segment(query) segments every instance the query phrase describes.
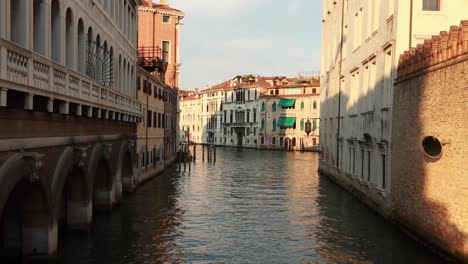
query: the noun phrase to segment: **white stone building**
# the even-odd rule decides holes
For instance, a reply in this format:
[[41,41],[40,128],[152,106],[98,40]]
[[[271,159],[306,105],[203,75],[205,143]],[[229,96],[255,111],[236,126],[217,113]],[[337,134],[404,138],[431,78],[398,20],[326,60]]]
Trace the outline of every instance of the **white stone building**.
[[45,102],[48,111],[53,112],[55,108],[61,113],[101,117],[123,120],[135,120],[141,114],[136,97],[136,36],[137,32],[136,7],[140,2],[135,0],[116,1],[106,0],[88,0],[84,1],[62,0],[2,0],[0,4],[0,75],[0,106],[7,106],[7,100],[25,100],[24,109],[31,109]]
[[369,1],[359,0],[324,0],[321,84],[321,150],[320,171],[333,176],[342,184],[350,186],[363,196],[365,201],[371,199],[375,209],[387,208],[390,182],[391,152],[391,125],[393,86],[399,55],[410,47],[418,44],[425,39],[452,25],[458,25],[468,4],[467,0],[417,0],[413,1],[399,0],[384,1],[378,0]]
[[247,148],[256,148],[258,143],[259,121],[259,99],[260,95],[270,84],[266,82],[263,77],[247,77],[237,76],[229,81],[229,87],[225,89],[223,101],[222,117],[223,123],[222,140],[219,145],[231,146],[235,146]]

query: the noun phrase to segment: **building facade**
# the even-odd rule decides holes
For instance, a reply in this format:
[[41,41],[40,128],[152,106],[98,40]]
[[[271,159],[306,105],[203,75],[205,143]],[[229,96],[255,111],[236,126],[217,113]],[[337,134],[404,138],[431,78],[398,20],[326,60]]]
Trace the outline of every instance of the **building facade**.
[[138,45],[139,53],[151,57],[160,57],[163,63],[163,68],[160,73],[165,83],[171,87],[178,88],[180,83],[179,80],[181,63],[180,62],[179,36],[180,32],[181,22],[185,15],[183,12],[170,6],[168,0],[161,0],[159,4],[154,3],[150,0],[145,0],[143,5],[139,6],[139,12],[138,25],[139,23]]
[[132,191],[135,187],[134,167],[135,155],[134,151],[136,125],[142,118],[142,108],[136,97],[137,54],[136,50],[137,20],[137,6],[140,1],[130,0],[119,1],[101,0],[76,1],[72,0],[2,0],[0,4],[0,125],[0,226],[0,254],[3,260],[22,256],[27,259],[55,255],[59,241],[58,230],[62,229],[86,231],[92,222],[94,210],[108,210],[121,200],[123,191]]
[[392,123],[393,85],[395,78],[397,59],[395,54],[401,54],[409,47],[419,43],[426,37],[438,32],[441,27],[448,27],[454,21],[458,21],[462,15],[460,7],[466,5],[466,1],[431,1],[427,0],[409,1],[352,1],[344,0],[338,1],[324,0],[321,84],[321,149],[320,170],[354,192],[375,209],[384,214],[388,214],[390,203],[389,198],[392,191],[391,176],[392,160],[390,148],[392,144],[391,133]]
[[319,142],[320,94],[320,87],[318,78],[310,83],[297,84],[291,83],[268,88],[266,92],[260,96],[259,104],[260,108],[259,132],[259,148],[264,149],[308,150],[318,151]]
[[[200,91],[181,93],[181,113],[180,134],[182,139],[188,140],[201,144],[208,143],[223,146],[268,149],[304,150],[318,150],[318,134],[320,101],[319,96],[320,92],[318,78],[313,83],[295,78],[277,77],[266,77],[247,75],[245,76],[237,76],[231,79]],[[284,118],[292,118],[297,121],[298,129],[281,129],[281,124],[273,132],[271,123],[275,119],[275,125]],[[274,103],[278,104],[287,99],[297,102],[297,108],[292,107],[282,110],[278,105],[278,111],[273,113],[268,110]],[[310,124],[312,130],[308,137],[305,131],[306,124]]]
[[468,64],[468,21],[463,21],[459,27],[451,27],[449,31],[444,32],[425,41],[424,44],[412,49],[400,56],[400,60],[395,88],[392,136],[393,142],[392,155],[394,156],[392,164],[391,200],[395,219],[431,243],[443,249],[457,258],[463,263],[468,261],[468,212],[468,182],[467,177],[468,165],[465,161],[468,153],[468,146],[465,141],[468,136],[468,92],[466,88],[468,77],[465,71]]
[[168,1],[161,1],[158,5],[148,0],[138,7],[139,14],[138,21],[139,32],[138,37],[138,61],[139,65],[138,92],[138,99],[143,106],[144,118],[138,126],[137,156],[138,180],[144,181],[158,174],[174,161],[179,140],[178,136],[179,108],[178,102],[179,60],[179,29],[180,21],[184,16],[183,12],[169,6]]

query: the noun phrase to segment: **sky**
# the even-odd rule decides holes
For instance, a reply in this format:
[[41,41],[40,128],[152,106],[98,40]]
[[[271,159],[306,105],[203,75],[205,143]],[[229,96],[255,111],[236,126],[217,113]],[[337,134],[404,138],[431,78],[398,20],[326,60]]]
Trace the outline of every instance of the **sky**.
[[180,88],[186,90],[201,89],[208,85],[213,85],[232,78],[237,75],[251,74],[266,76],[295,76],[298,72],[319,71],[320,61],[322,0],[316,0],[173,0],[169,0],[170,6],[183,10],[186,15],[182,22],[180,50],[181,62],[181,83]]

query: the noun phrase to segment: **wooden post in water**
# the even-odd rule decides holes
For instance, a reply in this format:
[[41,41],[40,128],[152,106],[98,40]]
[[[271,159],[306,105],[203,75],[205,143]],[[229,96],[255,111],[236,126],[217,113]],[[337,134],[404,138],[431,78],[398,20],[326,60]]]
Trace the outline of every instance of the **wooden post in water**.
[[216,162],[216,146],[212,146],[214,147],[214,157],[213,158],[215,164]]
[[193,149],[193,163],[197,162],[196,161],[196,144],[194,144]]
[[203,164],[205,160],[205,146],[206,145],[202,144],[202,160]]
[[178,163],[179,173],[181,170],[181,162],[182,148],[180,148],[178,154]]

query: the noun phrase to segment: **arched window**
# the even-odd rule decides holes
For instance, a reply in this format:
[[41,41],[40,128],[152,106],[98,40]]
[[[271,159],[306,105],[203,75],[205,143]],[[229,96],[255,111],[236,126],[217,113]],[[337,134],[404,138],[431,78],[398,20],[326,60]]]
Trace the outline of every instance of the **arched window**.
[[275,112],[277,108],[277,105],[275,101],[272,106],[272,111]]
[[94,79],[98,82],[102,82],[102,65],[103,61],[102,58],[98,58],[98,56],[102,56],[102,53],[98,53],[101,47],[101,38],[99,34],[96,37],[95,46],[93,51],[93,54],[91,54],[92,59],[94,68]]
[[118,76],[119,80],[118,81],[118,85],[117,90],[121,92],[122,92],[123,82],[123,78],[122,74],[123,70],[122,57],[123,56],[119,55],[119,61]]
[[313,103],[313,109],[317,109],[317,103],[315,100]]
[[102,61],[100,69],[100,71],[102,74],[101,83],[107,86],[109,85],[109,70],[110,64],[109,66],[110,61],[109,54],[109,50],[107,42],[108,41],[104,41],[103,48],[103,54],[101,54],[101,58],[100,58]]
[[59,1],[57,0],[52,0],[51,9],[51,58],[56,62],[61,63],[62,58],[61,55],[61,47],[62,49],[61,40],[61,25],[60,8]]
[[85,49],[86,45],[86,39],[84,25],[83,20],[80,18],[78,22],[78,40],[77,38],[78,46],[77,53],[78,65],[78,69],[80,73],[85,74],[86,72],[86,53]]
[[303,131],[305,130],[305,124],[304,119],[302,119],[300,125],[300,130]]
[[33,17],[34,21],[33,22],[33,50],[40,54],[45,55],[46,49],[45,43],[46,37],[46,7],[45,0],[34,0],[33,7],[33,13],[34,11]]
[[114,65],[114,52],[113,47],[111,47],[109,53],[109,63],[108,61],[109,67],[109,85],[110,87],[114,87],[115,89],[114,80],[115,82]]
[[266,107],[264,102],[262,102],[261,111],[264,112],[265,112]]
[[302,111],[303,109],[304,111],[304,106],[305,106],[303,101],[302,101],[300,106]]
[[72,11],[69,7],[66,12],[66,66],[70,68],[74,68],[74,43],[73,39],[75,34],[74,33],[74,20]]
[[276,119],[274,119],[272,123],[272,131],[276,131],[277,126]]
[[92,65],[93,58],[92,54],[94,46],[93,45],[93,30],[90,26],[88,29],[87,38],[87,42],[86,61],[86,75],[94,79],[95,77],[95,71],[93,63]]

